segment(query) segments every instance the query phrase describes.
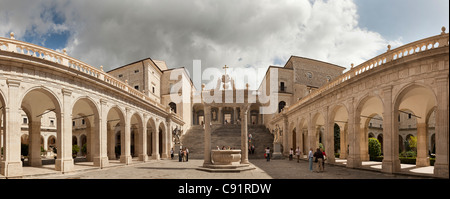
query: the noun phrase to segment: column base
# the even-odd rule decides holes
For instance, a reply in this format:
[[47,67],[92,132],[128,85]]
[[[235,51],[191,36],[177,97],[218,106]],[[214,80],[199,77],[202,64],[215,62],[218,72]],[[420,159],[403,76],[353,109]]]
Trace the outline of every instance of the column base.
[[169,157],[169,155],[165,153],[163,154],[162,154],[161,158],[164,159],[170,158]]
[[362,166],[362,162],[361,159],[357,158],[349,157],[347,159],[347,167],[350,168],[360,168]]
[[74,162],[72,158],[68,159],[56,159],[55,162],[55,170],[58,171],[62,171],[60,172],[64,173],[68,172],[73,171],[74,167]]
[[34,167],[38,167],[42,166],[42,161],[40,157],[38,158],[33,158],[29,157],[28,160],[29,167],[30,166]]
[[449,165],[447,164],[436,164],[435,162],[434,169],[434,176],[441,178],[445,178],[448,179],[449,177]]
[[143,161],[144,162],[148,161],[148,156],[146,154],[143,154],[139,155],[139,161]]
[[424,158],[418,158],[417,156],[416,161],[416,166],[419,167],[425,167],[430,166],[430,161],[428,157]]
[[391,173],[400,172],[401,168],[400,164],[400,160],[399,159],[395,160],[384,160],[383,158],[382,165],[382,172],[387,173]]
[[23,171],[22,162],[2,162],[1,164],[1,168],[0,173],[7,178],[21,178],[23,175]]
[[109,161],[108,157],[94,157],[94,166],[96,166],[102,168],[107,167],[109,165]]
[[151,159],[156,160],[160,160],[160,156],[159,153],[155,153],[151,155]]
[[132,160],[132,156],[130,155],[123,155],[123,156],[121,155],[120,159],[120,163],[125,163],[127,165],[131,164]]

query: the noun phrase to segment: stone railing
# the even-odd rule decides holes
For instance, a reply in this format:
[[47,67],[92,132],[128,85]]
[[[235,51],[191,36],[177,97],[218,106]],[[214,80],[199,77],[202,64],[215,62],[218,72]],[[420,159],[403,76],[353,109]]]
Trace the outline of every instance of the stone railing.
[[384,53],[373,58],[355,67],[354,68],[352,63],[352,68],[348,71],[337,77],[337,78],[315,90],[308,95],[298,101],[294,104],[286,108],[282,112],[286,113],[294,109],[307,101],[336,86],[352,78],[370,70],[377,67],[382,67],[387,63],[421,52],[429,50],[446,46],[449,46],[449,33],[445,33],[445,27],[442,27],[442,31],[440,35],[438,35],[420,40],[410,43],[392,50],[390,49],[390,45],[388,45],[388,50]]
[[81,72],[105,82],[111,85],[132,95],[144,100],[157,107],[169,113],[169,107],[163,105],[152,99],[143,93],[135,89],[126,83],[119,80],[104,71],[102,65],[99,69],[69,56],[67,54],[65,49],[63,49],[63,52],[59,52],[26,42],[15,40],[14,33],[11,33],[9,39],[7,38],[0,37],[0,51],[7,51],[39,58],[63,65],[67,67]]

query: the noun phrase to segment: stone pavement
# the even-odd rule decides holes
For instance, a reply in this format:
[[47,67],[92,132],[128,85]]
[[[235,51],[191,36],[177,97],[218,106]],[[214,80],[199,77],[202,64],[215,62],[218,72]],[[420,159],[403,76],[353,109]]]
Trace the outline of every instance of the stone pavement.
[[251,159],[250,161],[256,168],[256,169],[239,173],[213,173],[202,171],[195,169],[203,165],[203,160],[194,159],[190,159],[189,162],[179,162],[176,160],[151,160],[145,163],[136,161],[130,165],[122,165],[118,164],[104,169],[99,169],[89,165],[77,164],[78,171],[66,174],[61,174],[48,169],[50,173],[43,175],[34,175],[30,173],[22,178],[27,179],[120,179],[412,179],[425,178],[419,176],[387,174],[375,171],[360,169],[350,169],[343,166],[325,164],[325,172],[321,173],[310,172],[308,168],[308,162],[302,159],[298,164],[296,160],[290,161],[288,159],[272,160],[268,162],[264,159]]

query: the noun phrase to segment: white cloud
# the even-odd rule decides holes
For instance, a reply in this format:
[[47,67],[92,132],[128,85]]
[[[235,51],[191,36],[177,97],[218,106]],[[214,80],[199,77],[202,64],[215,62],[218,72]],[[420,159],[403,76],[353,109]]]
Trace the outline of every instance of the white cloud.
[[[101,64],[107,70],[147,57],[158,60],[165,60],[170,67],[192,67],[192,59],[202,59],[202,68],[227,66],[236,67],[266,68],[274,64],[275,59],[287,61],[291,54],[329,62],[347,67],[352,63],[358,64],[374,56],[389,43],[380,34],[359,28],[358,23],[357,6],[350,0],[317,1],[299,0],[271,1],[267,0],[257,0],[241,1],[237,0],[217,1],[195,0],[191,1],[179,0],[169,0],[163,1],[148,0],[140,1],[20,1],[20,5],[13,5],[16,12],[5,12],[1,9],[0,19],[7,22],[0,24],[0,34],[6,35],[12,30],[23,36],[27,31],[34,30],[38,36],[47,32],[66,30],[72,32],[67,44],[68,54],[98,68]],[[49,8],[64,16],[65,23],[60,25],[52,24],[48,15]],[[263,75],[248,77],[261,80]],[[16,4],[17,1],[7,1],[8,4]],[[33,6],[24,6],[32,2]],[[255,89],[259,85],[251,86]]]

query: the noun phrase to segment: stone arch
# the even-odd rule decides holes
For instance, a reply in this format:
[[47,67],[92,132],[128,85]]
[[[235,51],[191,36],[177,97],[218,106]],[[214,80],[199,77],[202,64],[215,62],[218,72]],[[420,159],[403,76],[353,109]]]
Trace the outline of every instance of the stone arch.
[[156,134],[157,136],[157,131],[155,118],[150,116],[147,122],[147,154],[152,156],[153,159],[158,159],[159,157],[159,153],[157,154],[158,151],[156,149],[157,144],[155,143],[157,139]]
[[[100,156],[100,122],[99,109],[97,105],[93,99],[87,96],[80,96],[73,101],[72,108],[71,121],[74,122],[77,120],[82,120],[81,126],[84,127],[84,131],[86,134],[87,143],[86,144],[86,160],[91,162],[95,162],[94,165],[98,166],[99,162],[93,159]],[[75,131],[78,126],[72,126],[72,134],[78,133]],[[82,144],[81,148],[85,147]]]
[[286,105],[286,102],[284,101],[280,101],[278,104],[278,113],[280,113]]
[[[330,109],[331,111],[329,115],[330,116],[329,121],[329,128],[332,133],[333,133],[333,142],[334,140],[333,146],[334,150],[331,151],[335,153],[338,152],[339,154],[339,158],[347,158],[348,135],[347,125],[349,120],[348,115],[348,108],[342,103],[340,103],[335,105]],[[338,130],[339,132],[336,131]]]
[[361,161],[369,161],[368,140],[368,129],[370,124],[370,120],[375,117],[379,116],[382,120],[383,115],[384,105],[383,101],[379,95],[370,92],[361,98],[356,104],[356,108],[354,117],[354,130],[353,141],[349,143],[349,156],[353,156],[353,163],[355,167],[359,167],[362,163]]
[[130,122],[130,152],[132,157],[135,157],[139,155],[139,154],[143,154],[143,147],[141,143],[143,133],[143,119],[141,115],[136,111],[131,115]]
[[298,120],[297,136],[299,141],[299,145],[301,153],[302,154],[306,154],[306,153],[308,150],[307,140],[308,136],[308,130],[307,119],[303,117],[302,117]]
[[[28,122],[29,130],[29,157],[28,162],[30,166],[42,166],[40,141],[41,133],[41,118],[50,113],[51,112],[55,112],[56,126],[56,136],[50,137],[47,146],[57,148],[57,160],[60,164],[67,147],[62,149],[62,124],[61,117],[62,109],[61,102],[57,94],[50,89],[43,86],[34,86],[23,92],[19,102],[21,108],[27,115],[29,123]],[[55,170],[59,170],[61,165],[55,164]]]
[[[115,159],[121,158],[123,154],[124,154],[122,149],[124,145],[125,120],[125,114],[123,110],[118,106],[117,105],[114,105],[110,106],[108,111],[106,120],[108,132],[107,135],[107,148],[108,158],[112,160]],[[116,139],[119,138],[119,140]]]
[[399,134],[399,121],[397,120],[404,111],[401,110],[410,110],[413,114],[416,119],[417,125],[417,151],[416,166],[428,166],[430,165],[428,157],[427,142],[427,138],[428,130],[427,125],[429,116],[436,106],[437,104],[437,100],[436,95],[432,88],[424,84],[418,83],[411,83],[402,87],[395,95],[393,109],[394,136]]
[[324,134],[325,118],[324,114],[321,112],[317,112],[313,115],[312,119],[312,123],[313,134],[309,136],[312,136],[312,138],[310,138],[310,145],[314,150],[314,152],[317,147],[318,149],[321,143],[325,148],[324,144],[325,138]]
[[167,128],[166,124],[164,121],[160,121],[158,127],[158,150],[161,158],[167,158],[167,148],[166,150],[167,142],[167,134],[166,136]]

